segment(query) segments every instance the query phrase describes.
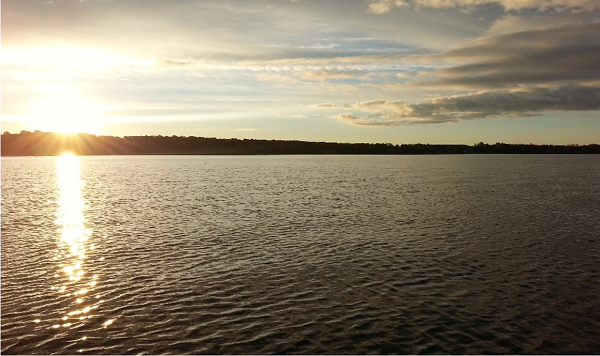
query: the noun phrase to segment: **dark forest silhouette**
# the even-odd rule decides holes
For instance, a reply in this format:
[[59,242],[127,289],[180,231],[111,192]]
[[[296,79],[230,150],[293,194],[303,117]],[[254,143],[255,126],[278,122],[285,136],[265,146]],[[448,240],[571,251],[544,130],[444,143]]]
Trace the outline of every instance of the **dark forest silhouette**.
[[32,132],[22,130],[20,134],[13,134],[6,132],[1,136],[1,156],[52,156],[59,155],[67,151],[77,155],[247,155],[304,154],[376,154],[383,155],[404,154],[408,155],[423,154],[600,154],[600,144],[582,145],[555,145],[509,144],[502,143],[488,144],[481,142],[473,145],[447,144],[406,144],[396,145],[388,143],[348,143],[314,142],[286,140],[224,139],[187,136],[130,136],[120,137],[85,134],[74,134],[68,135],[38,131]]

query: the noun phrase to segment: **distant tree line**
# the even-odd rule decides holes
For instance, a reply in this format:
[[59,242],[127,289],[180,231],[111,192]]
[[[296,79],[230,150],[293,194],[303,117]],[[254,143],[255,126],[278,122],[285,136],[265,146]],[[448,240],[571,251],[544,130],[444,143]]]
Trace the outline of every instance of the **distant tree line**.
[[404,154],[408,155],[429,154],[600,154],[600,144],[583,145],[546,145],[497,143],[491,145],[482,142],[472,145],[420,144],[352,143],[314,142],[287,140],[224,139],[188,136],[130,136],[120,137],[85,134],[75,134],[67,135],[37,131],[33,132],[23,131],[17,134],[6,132],[1,136],[1,156],[56,156],[68,151],[78,155],[275,155],[298,154],[327,154],[350,155],[355,154],[378,155],[393,155]]

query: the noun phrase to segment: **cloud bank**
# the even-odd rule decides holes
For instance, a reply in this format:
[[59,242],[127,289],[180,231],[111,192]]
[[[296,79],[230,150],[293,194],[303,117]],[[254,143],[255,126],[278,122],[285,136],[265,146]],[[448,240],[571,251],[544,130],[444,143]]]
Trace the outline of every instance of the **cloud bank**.
[[332,116],[336,120],[350,125],[375,127],[433,123],[457,122],[467,120],[535,116],[547,112],[600,110],[600,27],[600,22],[584,25],[526,31],[504,35],[479,38],[469,43],[442,53],[429,56],[432,60],[453,63],[449,66],[419,73],[405,87],[464,92],[458,95],[439,96],[419,103],[410,103],[406,101],[372,100],[345,105],[349,111]]
[[433,98],[422,103],[412,104],[401,101],[387,101],[383,100],[354,103],[346,107],[355,113],[346,112],[332,117],[337,120],[344,123],[357,126],[369,126],[376,127],[431,123],[459,122],[465,120],[483,119],[507,117],[524,117],[538,115],[542,112],[555,111],[583,111],[600,110],[600,88],[575,85],[566,85],[555,88],[534,88],[516,91],[486,91],[474,93]]
[[565,11],[577,11],[584,10],[591,11],[600,8],[600,3],[596,0],[377,0],[369,3],[368,12],[375,14],[384,14],[389,12],[396,8],[417,7],[428,7],[440,9],[445,8],[449,8],[468,7],[484,5],[499,5],[507,11],[519,11],[529,9],[537,9],[543,11],[552,11],[556,12]]
[[436,57],[461,64],[436,70],[427,74],[428,78],[423,78],[415,84],[424,86],[471,90],[501,88],[536,84],[551,85],[571,83],[592,83],[600,81],[600,23],[585,25],[519,32],[512,34],[482,38],[469,44],[446,52]]

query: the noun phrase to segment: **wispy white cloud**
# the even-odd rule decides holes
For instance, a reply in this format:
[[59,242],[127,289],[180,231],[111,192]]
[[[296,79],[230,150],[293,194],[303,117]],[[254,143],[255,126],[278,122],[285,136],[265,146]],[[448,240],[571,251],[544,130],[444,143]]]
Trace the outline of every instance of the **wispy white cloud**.
[[300,84],[303,82],[291,75],[287,74],[274,74],[264,73],[260,73],[256,75],[256,78],[261,81],[275,82],[279,83],[290,84]]
[[300,72],[299,76],[305,79],[314,80],[341,79],[349,79],[354,78],[357,76],[351,73],[338,71],[305,71],[301,73]]
[[336,104],[328,103],[325,103],[321,104],[311,105],[311,108],[320,109],[334,109],[338,107]]
[[368,12],[375,14],[383,14],[387,13],[391,11],[397,7],[405,7],[410,5],[402,0],[377,0],[371,2],[368,6]]
[[486,32],[486,36],[493,36],[504,35],[517,32],[536,30],[541,30],[564,27],[585,25],[594,22],[594,16],[593,12],[579,12],[575,13],[547,14],[525,15],[512,14],[501,17],[492,24]]

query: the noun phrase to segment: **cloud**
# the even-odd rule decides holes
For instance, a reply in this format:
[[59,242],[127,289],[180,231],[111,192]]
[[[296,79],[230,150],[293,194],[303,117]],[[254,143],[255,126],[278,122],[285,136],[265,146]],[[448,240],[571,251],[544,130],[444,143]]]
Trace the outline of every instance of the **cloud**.
[[324,79],[333,79],[326,76],[317,76],[318,80],[304,78],[304,73],[300,74],[293,72],[282,72],[285,74],[276,74],[260,73],[255,76],[257,80],[264,82],[270,82],[280,86],[286,86],[293,92],[297,93],[298,87],[302,87],[315,92],[318,91],[331,91],[335,92],[350,91],[356,91],[360,89],[360,86],[351,84],[335,83],[329,82]]
[[398,7],[403,7],[408,6],[407,2],[400,0],[376,0],[378,1],[371,2],[368,6],[368,12],[375,14],[384,14],[390,12],[393,8]]
[[378,118],[374,117],[354,115],[349,113],[344,113],[332,116],[332,118],[343,123],[354,126],[376,127],[380,127],[400,125],[402,123],[397,123],[397,120],[379,120]]
[[308,71],[300,73],[300,76],[305,79],[314,80],[340,79],[348,79],[355,78],[355,75],[350,73],[335,71]]
[[161,58],[158,62],[157,60],[156,66],[160,67],[164,67],[175,68],[191,66],[193,63],[190,61],[175,60],[163,59]]
[[325,103],[323,104],[319,104],[313,105],[310,107],[317,109],[333,109],[337,108],[337,105],[335,104],[329,103]]
[[290,118],[295,119],[305,119],[309,118],[305,115],[297,114],[298,115],[294,115],[290,116]]
[[593,13],[567,13],[563,14],[537,15],[511,15],[502,17],[494,22],[487,31],[487,36],[495,36],[518,32],[547,29],[580,25],[593,22],[594,17]]
[[[566,0],[442,0],[349,0],[344,2],[344,11],[326,2],[307,0],[300,2],[260,0],[255,2],[182,0],[168,3],[156,0],[129,0],[108,8],[105,1],[60,0],[51,5],[35,0],[7,0],[3,23],[2,78],[5,111],[24,113],[37,98],[56,91],[54,85],[71,85],[73,90],[123,112],[113,112],[116,116],[139,117],[218,118],[268,116],[268,112],[307,115],[335,115],[336,120],[359,126],[385,126],[456,121],[520,115],[527,116],[555,110],[594,110],[595,88],[600,86],[600,24],[588,24],[597,20],[598,13],[585,13],[587,8],[600,6],[600,1]],[[105,58],[92,51],[63,51],[57,58],[50,56],[61,43],[70,44],[77,50],[91,46],[110,55]],[[28,52],[12,61],[9,53],[22,47],[39,48],[42,52]],[[369,16],[364,13],[368,4],[370,12],[382,14],[400,8],[393,16]],[[536,5],[538,10],[504,12],[509,8],[524,9]],[[378,101],[366,101],[387,94],[395,95]],[[467,6],[486,5],[469,12]],[[442,94],[429,100],[432,90]],[[290,113],[292,107],[305,109]],[[338,103],[353,103],[344,108]],[[251,123],[235,127],[252,127]]]
[[431,64],[432,58],[422,58],[424,53],[419,53],[415,51],[415,53],[405,53],[378,55],[363,55],[343,56],[327,57],[323,58],[319,57],[310,57],[263,59],[257,60],[251,59],[234,61],[229,64],[222,64],[216,61],[214,63],[214,67],[224,69],[235,69],[254,70],[258,71],[267,70],[310,71],[329,73],[357,71],[388,70],[407,70],[408,66],[413,64],[417,61],[421,60],[420,64]]
[[600,3],[596,0],[374,0],[368,6],[368,12],[375,14],[383,14],[388,13],[395,8],[412,7],[450,8],[469,7],[485,5],[497,5],[502,7],[506,11],[519,11],[529,9],[535,9],[543,11],[559,12],[564,11],[574,11],[583,10],[592,11],[600,8]]
[[586,25],[526,31],[504,35],[481,38],[469,44],[432,57],[459,64],[453,66],[437,69],[424,74],[414,81],[414,85],[425,87],[432,87],[448,89],[472,90],[512,88],[524,85],[554,85],[584,83],[592,83],[600,80],[600,27],[600,23]]
[[273,74],[261,73],[256,76],[257,80],[264,81],[282,83],[289,84],[293,84],[293,85],[302,83],[301,81],[289,75],[279,74]]
[[509,117],[523,117],[539,115],[543,112],[558,111],[585,111],[600,110],[600,87],[593,87],[574,85],[566,85],[552,88],[535,87],[517,91],[486,91],[474,93],[433,98],[422,103],[412,104],[401,101],[390,101],[380,100],[355,103],[347,106],[348,109],[362,112],[358,114],[346,113],[335,115],[334,119],[351,125],[376,127],[430,123],[456,122],[467,120]]

